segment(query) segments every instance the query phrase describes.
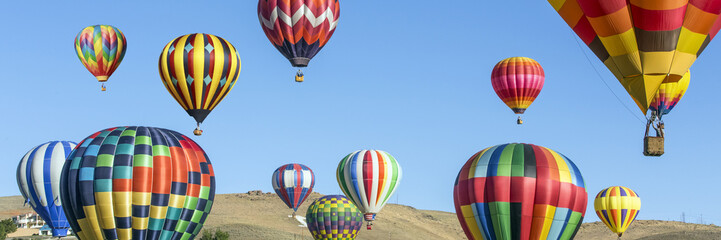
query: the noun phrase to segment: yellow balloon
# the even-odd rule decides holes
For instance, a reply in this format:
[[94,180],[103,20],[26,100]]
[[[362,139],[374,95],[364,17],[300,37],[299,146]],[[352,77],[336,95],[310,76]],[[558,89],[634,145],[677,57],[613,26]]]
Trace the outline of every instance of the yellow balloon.
[[598,193],[594,201],[594,208],[598,216],[606,226],[620,237],[627,229],[637,216],[641,206],[640,197],[632,190],[628,188],[620,186],[615,186],[604,189]]

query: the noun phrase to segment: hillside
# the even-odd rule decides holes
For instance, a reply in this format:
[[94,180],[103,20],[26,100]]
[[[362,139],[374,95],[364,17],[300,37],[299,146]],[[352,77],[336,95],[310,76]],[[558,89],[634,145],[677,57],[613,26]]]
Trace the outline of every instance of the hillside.
[[[274,193],[263,193],[259,191],[252,191],[247,193],[218,195],[211,214],[206,223],[204,230],[210,230],[219,228],[230,233],[232,239],[313,239],[305,227],[298,227],[299,222],[289,217],[292,211],[288,209]],[[408,240],[413,239],[466,239],[454,213],[424,210],[419,210],[405,205],[388,204],[378,216],[372,231],[362,228],[357,240],[384,239]],[[645,240],[656,239],[663,240],[678,239],[699,240],[717,239],[721,240],[721,227],[668,221],[640,220],[634,223],[622,239],[641,239]],[[584,223],[575,239],[597,240],[616,239],[614,235],[600,222]],[[22,198],[18,196],[11,197],[0,197],[0,218],[6,218],[14,214],[31,211],[30,207],[22,207]],[[299,215],[304,215],[304,211],[311,202],[323,195],[313,193],[299,209]]]

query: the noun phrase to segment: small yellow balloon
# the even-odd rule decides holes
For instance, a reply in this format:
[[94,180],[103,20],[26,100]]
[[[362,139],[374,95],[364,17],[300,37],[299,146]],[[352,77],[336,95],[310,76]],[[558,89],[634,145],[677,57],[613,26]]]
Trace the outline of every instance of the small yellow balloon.
[[639,196],[632,190],[628,188],[620,186],[615,186],[604,189],[598,193],[594,201],[594,208],[598,216],[606,226],[620,237],[627,229],[637,216],[641,206],[641,201]]

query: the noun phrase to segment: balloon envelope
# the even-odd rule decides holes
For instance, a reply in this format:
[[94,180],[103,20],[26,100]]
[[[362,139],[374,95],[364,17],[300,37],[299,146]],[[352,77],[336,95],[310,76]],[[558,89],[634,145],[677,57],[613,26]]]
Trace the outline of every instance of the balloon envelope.
[[572,239],[581,225],[586,208],[587,195],[583,179],[579,170],[572,161],[561,154],[547,148],[530,144],[513,143],[498,145],[482,150],[471,157],[460,170],[454,186],[454,201],[458,219],[467,237],[472,240],[489,239]]
[[21,160],[17,169],[17,181],[21,194],[37,214],[41,216],[52,230],[53,237],[59,237],[66,236],[70,226],[63,210],[63,206],[59,196],[60,194],[60,181],[62,169],[66,158],[77,144],[69,141],[51,141],[38,146],[30,150]]
[[233,87],[236,82],[241,66],[240,58],[234,46],[222,38],[209,34],[196,33],[182,36],[174,39],[165,46],[159,58],[159,72],[166,89],[188,114],[194,118],[199,125],[208,115],[223,99]]
[[267,37],[280,53],[288,59],[294,67],[306,67],[311,59],[325,46],[332,36],[336,28],[340,14],[339,0],[259,0],[258,5],[258,15],[261,26]]
[[620,237],[627,229],[637,216],[641,207],[641,201],[639,196],[632,190],[628,188],[619,186],[615,186],[604,189],[598,193],[594,201],[594,208],[598,217],[602,220],[606,226]]
[[523,114],[536,98],[542,89],[545,81],[545,74],[540,64],[534,60],[526,57],[512,57],[503,60],[496,64],[492,72],[491,79],[492,85],[496,93],[507,106],[516,114]]
[[215,179],[212,165],[204,151],[194,141],[183,135],[174,131],[160,128],[131,126],[105,129],[91,135],[79,143],[78,147],[68,158],[63,168],[61,183],[61,198],[65,206],[65,212],[74,231],[81,240],[88,239],[192,239],[199,233],[212,207],[215,191]]
[[402,177],[402,170],[395,158],[385,151],[375,150],[360,150],[352,153],[343,158],[339,164],[337,170],[337,180],[341,189],[349,198],[364,214],[366,221],[373,221],[376,215],[383,207],[395,191]]
[[328,195],[315,200],[309,207],[306,213],[306,220],[309,230],[315,239],[320,240],[350,240],[355,239],[363,222],[363,218],[359,209],[350,201],[345,196],[337,195]]
[[690,71],[683,76],[683,78],[676,82],[668,82],[662,83],[655,95],[650,105],[649,110],[655,113],[660,117],[669,113],[673,109],[683,96],[688,88],[690,81]]
[[75,50],[80,60],[87,69],[96,77],[99,82],[105,82],[114,72],[123,60],[127,47],[127,43],[124,35],[118,28],[108,25],[95,25],[84,28],[76,37],[75,42]]
[[682,77],[718,32],[721,25],[718,17],[721,12],[721,0],[697,1],[679,1],[667,0],[645,1],[613,0],[547,0],[551,5],[580,38],[610,70],[636,102],[640,110],[645,114],[655,94],[662,82],[676,82]]
[[272,185],[276,193],[287,206],[295,211],[305,200],[312,192],[314,184],[314,175],[312,170],[306,166],[301,164],[291,163],[293,164],[287,164],[280,167],[275,170],[272,176]]

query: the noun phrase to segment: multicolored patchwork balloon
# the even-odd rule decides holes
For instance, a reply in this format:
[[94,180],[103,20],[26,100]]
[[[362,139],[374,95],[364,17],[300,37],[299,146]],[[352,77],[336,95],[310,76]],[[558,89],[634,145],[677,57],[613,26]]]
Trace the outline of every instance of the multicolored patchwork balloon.
[[59,197],[60,193],[60,181],[62,169],[66,158],[77,144],[69,141],[50,141],[34,148],[27,152],[20,162],[17,169],[17,183],[21,193],[27,203],[29,203],[35,212],[43,218],[52,231],[53,237],[62,237],[67,235],[70,226],[63,210],[63,204]]
[[604,189],[597,194],[594,203],[594,208],[598,216],[610,230],[617,234],[619,238],[620,238],[637,216],[641,206],[641,201],[639,196],[632,190],[628,188],[620,186],[615,186]]
[[[496,93],[503,102],[516,114],[523,114],[536,98],[542,89],[545,81],[545,74],[540,64],[531,58],[523,57],[512,57],[503,60],[496,64],[491,75],[491,83]],[[518,124],[522,123],[519,116]]]
[[104,84],[121,63],[127,49],[127,44],[126,39],[122,32],[115,27],[108,25],[95,25],[84,28],[75,38],[75,50],[80,60],[83,64],[96,78],[99,82],[103,83],[102,87],[102,91],[106,91]]
[[306,221],[310,232],[315,240],[352,240],[356,238],[360,228],[363,223],[363,218],[359,209],[344,196],[338,195],[328,195],[315,200],[309,207],[306,213]]
[[484,149],[471,157],[460,170],[454,186],[454,201],[458,219],[467,237],[472,240],[491,239],[519,239],[526,240],[549,239],[573,239],[581,224],[584,216],[588,197],[580,171],[572,161],[561,154],[547,148],[530,144],[511,143],[499,145]]
[[[267,37],[280,53],[287,58],[294,67],[306,67],[311,59],[325,46],[332,36],[336,28],[340,14],[339,0],[259,0],[258,5],[258,15],[261,26]],[[296,78],[296,82],[302,82],[304,77],[300,69]]]
[[364,219],[368,222],[369,231],[376,215],[383,207],[397,188],[402,177],[402,170],[395,158],[385,151],[377,150],[360,150],[352,153],[343,158],[339,164],[337,170],[337,180],[342,190],[364,214]]
[[550,4],[579,37],[595,54],[616,77],[635,101],[644,115],[661,83],[679,81],[718,32],[721,27],[719,15],[721,11],[721,0],[689,1],[661,0],[650,1],[628,0],[547,0]]
[[306,166],[301,164],[294,163],[290,164],[287,164],[280,167],[275,170],[272,176],[272,186],[276,193],[284,202],[288,207],[293,209],[294,215],[298,208],[313,191],[314,183],[314,175],[312,170]]
[[650,111],[660,118],[664,115],[668,114],[675,106],[680,100],[683,96],[688,88],[690,81],[690,71],[683,76],[683,78],[676,82],[666,82],[662,83],[655,95],[649,107]]
[[118,239],[122,240],[137,239],[193,239],[200,231],[212,207],[215,193],[215,176],[209,159],[201,147],[188,137],[174,131],[160,128],[131,126],[111,128],[94,133],[82,141],[68,158],[63,168],[60,189],[65,212],[73,230],[81,240],[96,239]]
[[241,63],[239,55],[234,46],[222,38],[208,34],[196,33],[182,36],[174,39],[165,46],[159,58],[159,70],[160,76],[167,90],[186,112],[196,120],[198,127],[194,130],[194,135],[201,135],[202,131],[199,126],[213,109],[217,106],[230,91],[236,82],[241,69]]

